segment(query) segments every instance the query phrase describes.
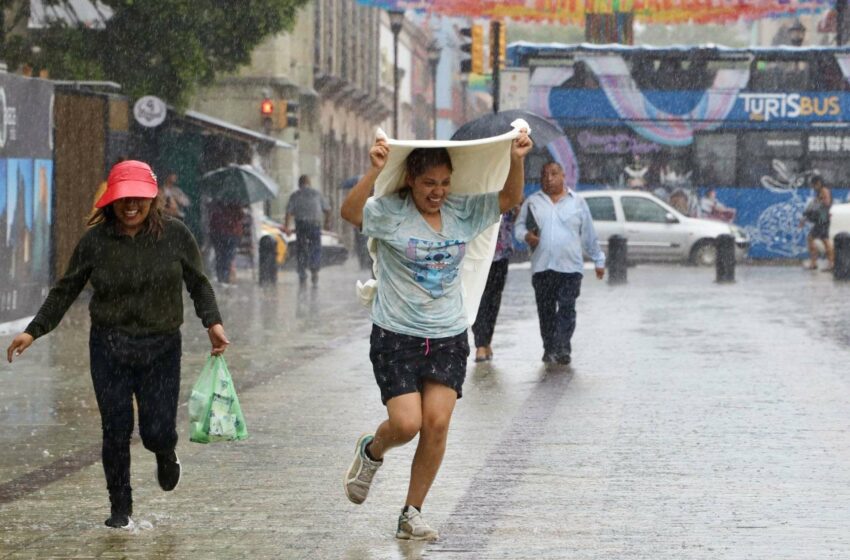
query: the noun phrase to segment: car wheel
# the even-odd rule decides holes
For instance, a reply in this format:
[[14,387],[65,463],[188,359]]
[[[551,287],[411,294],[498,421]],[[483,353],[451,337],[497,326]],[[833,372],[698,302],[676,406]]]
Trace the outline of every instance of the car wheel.
[[717,258],[717,251],[713,242],[709,241],[701,241],[696,244],[692,250],[690,259],[692,264],[699,266],[703,266],[707,267],[711,266],[715,266]]

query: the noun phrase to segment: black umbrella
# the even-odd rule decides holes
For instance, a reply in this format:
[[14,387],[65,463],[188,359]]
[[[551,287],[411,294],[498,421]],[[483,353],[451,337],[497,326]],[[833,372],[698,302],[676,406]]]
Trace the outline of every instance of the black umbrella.
[[346,190],[353,188],[359,181],[362,175],[356,175],[347,178],[340,183],[340,189]]
[[544,117],[525,110],[508,110],[495,114],[488,114],[468,122],[458,128],[450,140],[471,140],[485,138],[503,134],[512,130],[511,123],[517,119],[523,119],[529,124],[531,131],[530,137],[537,147],[542,147],[563,136],[564,132],[561,128]]
[[254,202],[272,199],[278,197],[279,187],[275,181],[254,167],[246,164],[240,165],[232,164],[209,172],[202,176],[199,182],[200,188],[205,191],[208,196],[215,200],[234,202],[246,205]]

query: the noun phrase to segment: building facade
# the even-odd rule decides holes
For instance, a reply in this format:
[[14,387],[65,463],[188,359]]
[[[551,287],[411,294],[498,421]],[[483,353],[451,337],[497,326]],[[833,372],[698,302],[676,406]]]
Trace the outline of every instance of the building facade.
[[[267,39],[252,54],[252,62],[233,75],[221,78],[212,86],[201,91],[191,103],[193,109],[278,138],[294,146],[293,150],[277,149],[259,157],[258,162],[281,186],[281,196],[270,204],[269,215],[282,220],[288,195],[295,189],[299,174],[310,175],[313,185],[324,193],[332,208],[332,226],[349,244],[353,243],[353,231],[339,222],[338,209],[346,193],[341,187],[345,181],[363,173],[368,165],[368,152],[379,126],[392,136],[393,110],[393,37],[387,12],[352,0],[315,0],[300,10],[293,30]],[[398,36],[399,102],[399,139],[432,138],[434,92],[426,47],[432,39],[430,31],[406,19]],[[271,102],[272,110],[267,115],[261,112],[264,101]]]

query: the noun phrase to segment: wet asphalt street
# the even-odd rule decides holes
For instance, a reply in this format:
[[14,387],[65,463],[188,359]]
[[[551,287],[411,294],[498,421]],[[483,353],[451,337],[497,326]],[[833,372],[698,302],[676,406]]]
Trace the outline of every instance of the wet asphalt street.
[[[181,407],[179,453],[186,472],[177,491],[163,494],[154,480],[154,458],[136,441],[133,446],[134,531],[107,530],[108,501],[99,458],[99,419],[88,373],[88,318],[84,301],[74,306],[61,326],[12,364],[0,368],[0,558],[283,559],[847,559],[850,552],[850,284],[835,284],[829,275],[793,267],[738,267],[736,284],[715,285],[714,270],[662,265],[631,268],[628,285],[613,287],[586,275],[579,304],[572,367],[544,367],[528,267],[511,268],[490,364],[469,364],[464,396],[456,409],[444,463],[423,514],[442,535],[436,544],[404,543],[393,538],[397,516],[403,503],[413,444],[389,454],[366,503],[358,507],[345,500],[341,483],[359,433],[373,429],[384,416],[368,357],[369,315],[355,300],[353,282],[364,275],[350,263],[324,270],[318,289],[298,290],[294,272],[283,272],[276,287],[259,288],[246,278],[236,287],[216,287],[232,346],[226,353],[252,437],[242,443],[201,445],[188,442],[185,405]],[[187,307],[181,400],[184,404],[209,348],[204,330]]]

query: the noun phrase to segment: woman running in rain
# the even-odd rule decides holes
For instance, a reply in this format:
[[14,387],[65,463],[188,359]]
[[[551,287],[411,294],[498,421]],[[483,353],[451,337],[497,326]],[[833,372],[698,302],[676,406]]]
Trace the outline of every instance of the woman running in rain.
[[443,459],[450,420],[457,399],[461,397],[469,351],[466,317],[459,274],[467,243],[499,219],[501,214],[521,203],[524,181],[524,157],[533,145],[524,129],[511,145],[509,173],[501,192],[464,196],[451,195],[452,160],[446,148],[417,148],[405,160],[405,187],[397,193],[369,199],[372,187],[388,160],[390,148],[385,139],[378,139],[369,152],[371,167],[345,198],[340,216],[377,241],[377,294],[373,302],[370,359],[388,416],[374,432],[358,438],[353,461],[343,481],[347,498],[358,505],[366,499],[374,474],[382,464],[385,453],[420,436],[413,462],[406,501],[398,520],[397,539],[434,540],[439,534],[421,518],[422,506]]
[[89,350],[91,374],[102,423],[103,438],[102,459],[112,511],[105,525],[115,528],[128,528],[132,511],[132,490],[130,484],[130,441],[133,429],[133,396],[137,403],[141,439],[145,447],[156,454],[158,484],[165,492],[175,489],[181,477],[181,466],[175,451],[178,437],[175,424],[180,384],[181,339],[179,328],[183,321],[182,289],[184,281],[193,300],[196,312],[208,331],[213,354],[222,354],[229,343],[223,328],[213,289],[202,271],[202,261],[195,239],[181,221],[163,216],[155,175],[146,163],[129,160],[116,164],[110,172],[105,192],[96,204],[97,210],[89,221],[89,228],[76,247],[65,274],[50,291],[38,313],[22,334],[16,335],[7,351],[8,362],[25,351],[36,339],[54,329],[89,280],[94,291],[89,306],[91,321]]

